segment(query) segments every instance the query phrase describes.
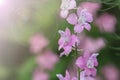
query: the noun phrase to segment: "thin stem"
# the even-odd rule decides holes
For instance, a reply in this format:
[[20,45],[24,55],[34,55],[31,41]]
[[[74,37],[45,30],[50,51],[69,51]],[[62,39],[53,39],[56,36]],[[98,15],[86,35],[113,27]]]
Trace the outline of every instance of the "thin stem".
[[[78,54],[77,47],[77,43],[75,43],[75,46],[76,58],[77,59],[79,55]],[[78,80],[80,80],[80,68],[78,66]]]
[[76,59],[78,56],[77,45],[77,43],[75,43],[75,47]]
[[80,68],[78,68],[78,80],[80,80]]

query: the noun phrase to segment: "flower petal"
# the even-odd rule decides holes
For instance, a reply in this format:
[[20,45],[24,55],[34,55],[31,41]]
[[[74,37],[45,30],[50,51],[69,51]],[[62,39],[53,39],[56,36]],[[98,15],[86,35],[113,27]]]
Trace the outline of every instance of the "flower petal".
[[84,14],[82,15],[84,15],[87,22],[92,22],[93,21],[93,17],[91,13],[89,13],[86,9],[86,13],[85,11]]
[[85,77],[85,71],[82,71],[80,74],[80,80],[86,80]]
[[68,71],[66,69],[66,73],[65,80],[70,80],[70,75]]
[[73,25],[77,24],[77,16],[74,12],[73,14],[70,14],[67,19],[68,23],[72,24]]
[[72,46],[65,46],[63,49],[65,50],[60,54],[60,58],[61,57],[64,55],[68,56],[72,50]]
[[71,38],[71,44],[74,48],[75,47],[75,43],[79,44],[77,43],[79,43],[78,37],[76,35],[72,35]]
[[65,48],[64,46],[65,54],[66,55],[68,56],[72,50],[72,46],[66,46]]
[[90,24],[86,23],[84,24],[85,30],[86,28],[89,32],[91,29],[91,28]]
[[94,67],[92,70],[91,68],[91,72],[92,76],[94,76],[95,78],[97,71]]
[[84,53],[84,57],[85,59],[89,59],[90,55],[90,53],[87,49]]
[[71,33],[69,28],[66,28],[65,32],[66,36],[71,36]]
[[64,77],[60,74],[56,74],[56,75],[59,79],[60,80],[64,80]]
[[65,40],[61,37],[58,42],[59,46],[58,50],[61,50],[59,49],[63,48],[64,44],[65,44]]
[[75,77],[73,77],[72,80],[79,80]]
[[82,8],[80,6],[77,10],[77,15],[80,16],[81,14],[81,12]]
[[70,0],[70,5],[68,9],[72,9],[76,7],[76,1],[74,0]]
[[61,10],[60,15],[62,18],[66,18],[68,15],[69,11],[67,10]]
[[85,69],[86,73],[87,76],[91,76],[95,77],[97,72],[96,68],[91,68],[89,69],[87,68]]
[[84,26],[79,25],[81,24],[76,24],[78,25],[75,25],[74,30],[76,33],[80,33],[84,30]]
[[79,68],[84,69],[86,64],[84,58],[82,57],[80,57],[76,60],[76,64]]
[[88,76],[84,79],[87,80],[96,80],[96,79],[90,76]]
[[93,54],[92,55],[90,58],[91,60],[92,58],[94,62],[94,66],[98,66],[97,56],[100,54],[97,53],[95,53]]

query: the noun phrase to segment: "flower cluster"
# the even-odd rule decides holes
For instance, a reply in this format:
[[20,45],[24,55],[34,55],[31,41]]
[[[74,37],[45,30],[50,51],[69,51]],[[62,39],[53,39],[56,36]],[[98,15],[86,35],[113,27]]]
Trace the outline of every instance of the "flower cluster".
[[77,80],[77,78],[75,77],[71,77],[69,72],[66,70],[66,74],[64,78],[61,74],[57,74],[57,76],[59,79],[60,80]]
[[59,30],[59,35],[60,33],[61,37],[58,42],[59,46],[59,51],[62,47],[64,49],[64,53],[63,51],[60,56],[65,55],[70,55],[68,54],[72,51],[72,47],[75,47],[75,43],[78,43],[78,39],[76,35],[72,35],[69,29],[67,27],[65,31],[66,32]]
[[89,32],[91,28],[91,27],[89,23],[91,23],[93,20],[92,14],[87,11],[87,9],[83,9],[79,8],[77,10],[77,15],[74,13],[70,14],[67,19],[68,23],[72,24],[73,26],[74,24],[74,31],[77,33],[81,33],[84,29],[84,28],[88,30]]
[[30,51],[34,53],[35,53],[36,57],[35,56],[36,62],[38,65],[38,66],[33,73],[33,79],[31,80],[49,80],[49,76],[48,72],[45,71],[52,71],[55,65],[58,61],[59,59],[57,55],[55,55],[55,53],[51,51],[52,50],[45,48],[47,47],[49,42],[44,36],[39,34],[36,34],[30,38]]
[[81,80],[85,80],[83,79],[88,80],[90,78],[97,76],[96,75],[96,71],[97,71],[95,67],[99,65],[98,64],[96,57],[98,56],[98,53],[95,53],[91,55],[90,54],[88,51],[85,51],[83,56],[79,57],[76,62],[76,65],[82,70],[81,75]]
[[[93,18],[92,14],[94,13],[90,13],[90,10],[89,12],[88,8],[77,7],[76,2],[75,0],[62,0],[62,3],[60,9],[61,7],[61,11],[60,14],[62,18],[66,19],[66,21],[70,24],[74,26],[74,33],[71,33],[70,29],[68,28],[65,29],[65,31],[60,30],[58,31],[61,37],[60,38],[58,42],[59,47],[58,51],[59,50],[63,49],[64,51],[59,55],[61,56],[65,55],[68,56],[72,50],[75,50],[77,55],[77,58],[75,64],[77,67],[77,75],[75,76],[70,75],[69,71],[67,70],[66,69],[66,74],[64,78],[61,74],[59,74],[55,75],[60,79],[58,80],[93,80],[96,75],[97,71],[96,68],[98,65],[97,56],[100,54],[96,53],[91,54],[91,52],[88,47],[87,48],[85,47],[81,49],[79,49],[79,44],[80,46],[81,42],[78,35],[82,33],[83,33],[84,29],[88,30],[89,31],[91,30],[91,26],[90,23],[93,22]],[[76,10],[76,13],[69,13],[70,9],[71,11],[72,9]],[[82,56],[78,55],[79,51],[82,52],[84,52]],[[98,43],[102,41],[100,39]],[[91,42],[90,47],[92,44]],[[100,47],[101,49],[101,44]],[[87,44],[85,45],[87,46]],[[104,43],[103,44],[104,46]]]

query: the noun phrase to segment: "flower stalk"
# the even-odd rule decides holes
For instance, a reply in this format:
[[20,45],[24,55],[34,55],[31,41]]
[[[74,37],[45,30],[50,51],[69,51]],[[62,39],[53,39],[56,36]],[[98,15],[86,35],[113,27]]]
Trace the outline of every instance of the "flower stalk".
[[[76,57],[76,60],[79,56],[77,49],[77,43],[75,43],[75,47]],[[78,70],[78,80],[80,80],[80,69],[81,68],[77,67],[78,68],[77,72]]]
[[[74,26],[74,33],[71,33],[70,29],[68,28],[65,29],[65,31],[60,30],[58,31],[60,35],[60,38],[58,42],[59,47],[58,50],[64,49],[63,50],[63,51],[60,55],[61,58],[64,55],[68,56],[72,51],[73,49],[75,53],[75,55],[74,53],[76,61],[75,63],[77,67],[77,77],[70,75],[69,71],[67,69],[66,72],[65,76],[63,76],[60,74],[55,75],[60,79],[58,80],[90,80],[94,77],[96,76],[96,71],[97,71],[95,67],[99,66],[98,65],[97,59],[98,53],[93,53],[91,56],[91,52],[90,54],[89,50],[78,49],[79,44],[80,40],[79,42],[79,36],[76,34],[79,34],[84,31],[84,29],[88,30],[89,32],[91,29],[91,25],[89,24],[93,21],[93,17],[92,14],[87,11],[89,10],[79,7],[77,8],[76,3],[76,1],[74,0],[62,0],[61,9],[61,10],[60,14],[62,18],[66,19],[66,21],[70,24]],[[76,8],[76,13],[73,13],[69,14],[69,11],[73,9],[75,9],[76,7],[77,9]],[[80,51],[84,52],[83,55],[80,56],[78,52]]]

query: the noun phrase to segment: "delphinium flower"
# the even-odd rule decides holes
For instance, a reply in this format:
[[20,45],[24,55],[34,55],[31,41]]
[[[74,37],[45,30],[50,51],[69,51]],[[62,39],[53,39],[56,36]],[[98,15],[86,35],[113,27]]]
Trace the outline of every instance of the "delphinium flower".
[[87,50],[91,53],[94,53],[99,51],[103,48],[105,47],[105,39],[101,37],[96,38],[88,37],[87,34],[86,36],[84,32],[80,34],[79,33],[78,37],[80,41],[78,48],[79,49],[83,49],[84,51]]
[[86,71],[82,71],[80,75],[80,80],[96,80],[96,79],[88,75]]
[[91,78],[96,76],[96,71],[97,71],[95,67],[99,66],[98,65],[97,59],[98,53],[95,53],[91,55],[89,52],[90,51],[85,51],[83,56],[80,56],[76,61],[76,65],[82,70],[81,75],[81,80],[85,80],[83,79],[88,80],[90,80],[87,78]]
[[100,16],[96,18],[95,23],[97,25],[101,32],[114,32],[115,30],[115,26],[117,21],[115,17],[113,15],[106,13],[105,13]]
[[58,80],[79,80],[75,77],[71,77],[70,73],[66,70],[66,73],[64,78],[61,74],[57,74],[56,76],[60,79]]
[[49,76],[48,73],[44,72],[46,71],[41,71],[37,69],[33,72],[33,75],[32,80],[49,80]]
[[[65,55],[69,55],[72,50],[75,50],[76,56],[75,54],[75,58],[79,58],[76,61],[77,75],[76,77],[72,77],[68,71],[66,71],[66,74],[64,78],[61,74],[57,74],[57,76],[59,79],[60,80],[94,80],[94,78],[92,78],[96,76],[96,71],[97,71],[95,67],[99,66],[98,65],[97,59],[98,53],[93,53],[91,56],[91,53],[86,49],[81,51],[85,51],[84,55],[79,57],[78,50],[80,49],[78,48],[81,43],[78,38],[79,33],[83,32],[84,30],[85,29],[89,31],[91,30],[91,26],[90,23],[93,22],[93,18],[92,13],[93,15],[92,11],[90,14],[89,10],[86,9],[81,7],[78,8],[77,9],[75,0],[62,0],[61,9],[61,17],[66,18],[67,22],[73,25],[74,27],[74,34],[71,34],[70,30],[67,27],[65,31],[59,30],[59,33],[61,37],[60,38],[58,42],[59,46],[59,50],[61,49],[65,50],[59,55],[61,56]],[[76,13],[72,13],[67,17],[68,14],[70,9],[74,9],[78,11]],[[93,7],[94,9],[92,10],[96,9],[97,12],[97,8],[94,7],[95,6],[99,7],[99,6],[95,4]],[[90,46],[88,47],[91,47],[91,43]],[[100,40],[99,42],[101,42]],[[80,71],[81,69],[81,73]]]
[[95,39],[89,37],[85,37],[83,41],[81,41],[82,45],[80,47],[85,50],[87,50],[91,53],[97,52],[104,47],[105,47],[105,40],[103,38],[99,38]]
[[106,80],[120,80],[119,77],[120,73],[119,75],[119,71],[117,67],[113,65],[109,64],[107,65],[106,65],[102,68],[101,72],[102,70],[102,73]]
[[[37,63],[41,69],[45,69],[52,70],[57,62],[58,62],[59,59],[57,55],[51,51],[49,50],[44,51],[42,54],[40,54],[38,55],[36,59],[37,61]],[[46,59],[47,59],[47,60],[46,61]]]
[[72,51],[72,47],[75,47],[75,43],[78,43],[78,39],[76,35],[71,34],[70,30],[67,28],[66,28],[65,32],[60,30],[59,31],[59,35],[60,33],[61,37],[58,42],[59,46],[59,50],[63,48],[65,50],[59,55],[61,56],[66,55],[70,55],[68,54]]
[[62,18],[66,18],[69,12],[69,10],[74,9],[76,6],[76,1],[74,0],[60,0],[62,1],[61,6],[60,5],[61,10],[60,14]]
[[30,39],[30,48],[31,52],[36,53],[37,53],[41,52],[44,48],[48,46],[49,42],[44,36],[37,33],[38,34],[33,35]]
[[73,26],[74,24],[74,31],[77,33],[81,33],[84,29],[84,28],[88,30],[89,32],[91,28],[90,24],[93,20],[92,14],[87,11],[87,9],[81,9],[80,6],[77,10],[77,15],[74,13],[70,14],[67,19],[68,23],[72,24]]
[[84,8],[88,10],[88,12],[90,12],[95,18],[96,16],[97,11],[101,8],[101,4],[96,2],[84,2],[80,3],[81,8]]
[[35,69],[35,72],[34,70],[32,80],[49,80],[49,76],[48,71],[52,71],[56,63],[58,62],[59,58],[58,57],[54,52],[47,48],[49,42],[44,36],[39,34],[36,34],[30,38],[30,49],[33,53],[37,53],[35,58],[36,60],[37,65],[37,69]]

